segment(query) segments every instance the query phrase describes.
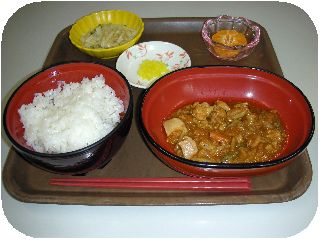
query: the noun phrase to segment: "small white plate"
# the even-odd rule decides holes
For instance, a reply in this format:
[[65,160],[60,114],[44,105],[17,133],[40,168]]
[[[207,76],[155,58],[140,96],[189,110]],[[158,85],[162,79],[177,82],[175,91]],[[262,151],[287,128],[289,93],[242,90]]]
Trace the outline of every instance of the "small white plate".
[[144,60],[154,60],[161,61],[166,64],[170,72],[183,68],[190,67],[191,65],[191,60],[189,56],[185,50],[178,46],[174,44],[168,42],[156,41],[150,41],[137,44],[131,47],[122,53],[119,57],[116,64],[116,69],[122,73],[127,79],[132,86],[140,88],[148,88],[156,79],[152,81],[143,80],[138,76],[137,72],[140,65]]

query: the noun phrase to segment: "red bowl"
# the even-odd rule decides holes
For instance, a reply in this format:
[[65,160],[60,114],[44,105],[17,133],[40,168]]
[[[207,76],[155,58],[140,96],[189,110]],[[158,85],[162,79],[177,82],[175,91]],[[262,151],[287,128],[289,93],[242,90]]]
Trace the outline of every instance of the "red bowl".
[[[116,70],[100,64],[78,62],[80,63],[68,63],[54,66],[39,72],[26,80],[18,88],[10,97],[4,111],[3,121],[5,131],[14,148],[28,161],[32,164],[48,171],[63,174],[83,174],[95,169],[103,166],[109,162],[116,151],[118,151],[126,136],[130,128],[133,114],[133,100],[130,85],[122,74]],[[63,80],[65,83],[79,82],[85,77],[91,78],[101,74],[104,76],[108,85],[113,88],[116,94],[123,102],[125,110],[120,123],[107,135],[98,141],[84,148],[71,152],[55,154],[41,153],[34,151],[31,147],[27,145],[24,136],[24,129],[18,111],[21,105],[31,103],[35,93],[41,93],[51,89],[57,88],[59,81]]]
[[[142,94],[138,109],[138,119],[140,130],[152,152],[166,164],[177,171],[188,175],[208,177],[223,176],[235,176],[260,174],[280,169],[294,160],[308,145],[313,135],[315,126],[313,110],[309,102],[302,92],[293,84],[284,78],[273,73],[264,70],[245,67],[223,66],[207,66],[203,67],[193,67],[176,71],[161,78]],[[238,164],[198,162],[176,156],[166,140],[166,135],[162,126],[163,120],[178,108],[196,101],[212,101],[218,99],[229,101],[245,101],[258,103],[269,108],[276,109],[285,125],[288,136],[288,141],[278,158],[267,162]]]

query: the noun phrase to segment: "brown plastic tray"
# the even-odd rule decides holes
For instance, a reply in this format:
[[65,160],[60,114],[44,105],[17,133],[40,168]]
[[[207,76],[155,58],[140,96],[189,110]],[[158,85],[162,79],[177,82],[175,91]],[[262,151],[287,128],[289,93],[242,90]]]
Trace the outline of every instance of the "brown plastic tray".
[[[267,203],[288,201],[300,197],[307,189],[312,179],[312,169],[307,150],[293,163],[279,171],[265,175],[251,177],[252,188],[250,192],[213,192],[130,190],[119,190],[96,188],[49,186],[48,179],[60,176],[34,167],[22,159],[12,148],[8,156],[3,172],[3,182],[8,192],[19,201],[38,203],[72,204],[93,205],[199,205],[232,204]],[[252,54],[243,60],[232,63],[220,61],[210,55],[203,42],[200,33],[202,24],[206,18],[156,18],[152,19],[144,19],[145,25],[145,30],[139,42],[154,40],[173,42],[185,49],[190,55],[193,66],[200,65],[241,65],[262,68],[282,75],[282,71],[266,30],[262,27],[261,41]],[[88,173],[87,177],[117,177],[121,178],[136,177],[182,177],[183,175],[174,171],[165,165],[150,152],[143,141],[138,131],[135,119],[134,119],[128,136],[123,146],[110,163],[103,168]],[[44,64],[44,68],[58,63],[73,61],[90,61],[99,62],[109,66],[115,67],[116,59],[108,60],[102,60],[91,57],[82,53],[70,43],[68,38],[69,26],[58,34]],[[133,92],[135,103],[142,90],[133,87]]]

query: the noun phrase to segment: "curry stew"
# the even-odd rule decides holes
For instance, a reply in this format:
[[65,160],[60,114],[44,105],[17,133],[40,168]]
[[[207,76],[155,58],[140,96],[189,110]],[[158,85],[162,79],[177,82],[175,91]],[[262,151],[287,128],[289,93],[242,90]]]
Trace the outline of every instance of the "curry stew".
[[218,100],[213,105],[206,102],[197,102],[183,107],[174,112],[170,117],[163,122],[164,129],[166,133],[168,142],[172,147],[176,155],[188,159],[201,162],[224,163],[251,163],[269,161],[276,157],[283,148],[287,139],[286,131],[276,110],[266,109],[247,102],[228,103]]

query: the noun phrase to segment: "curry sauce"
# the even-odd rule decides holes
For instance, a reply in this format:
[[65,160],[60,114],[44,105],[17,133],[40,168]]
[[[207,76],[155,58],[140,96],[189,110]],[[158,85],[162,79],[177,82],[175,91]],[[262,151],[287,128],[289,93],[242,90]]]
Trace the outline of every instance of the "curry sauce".
[[164,128],[167,135],[167,140],[178,156],[202,162],[223,163],[249,163],[262,162],[271,160],[277,156],[283,148],[286,142],[287,136],[284,126],[276,110],[268,109],[244,102],[227,103],[219,100],[213,104],[196,102],[185,106],[177,110],[167,119],[163,123]]

